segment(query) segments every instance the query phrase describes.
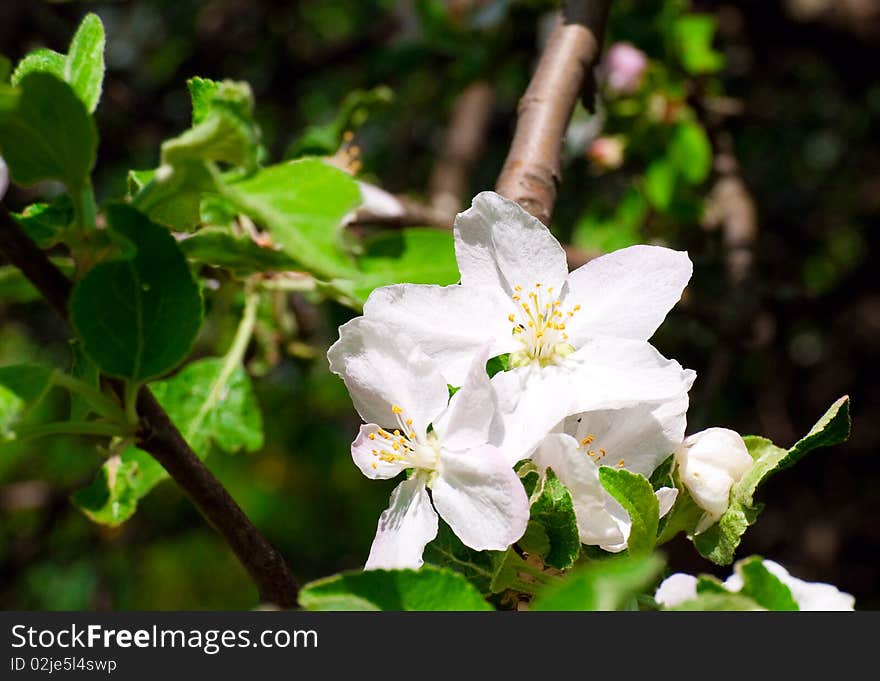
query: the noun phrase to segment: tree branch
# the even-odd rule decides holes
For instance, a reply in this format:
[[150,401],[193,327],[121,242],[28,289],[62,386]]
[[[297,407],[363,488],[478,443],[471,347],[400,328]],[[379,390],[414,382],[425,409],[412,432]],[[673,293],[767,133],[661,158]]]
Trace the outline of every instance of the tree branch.
[[[296,606],[297,584],[284,560],[262,535],[225,489],[193,451],[147,387],[141,387],[136,403],[139,420],[137,445],[156,459],[183,490],[208,521],[222,536],[256,584],[262,600],[285,608]],[[67,322],[67,303],[72,287],[71,282],[55,267],[41,250],[22,232],[4,207],[0,204],[0,250],[12,264],[19,268],[62,318]],[[121,392],[120,381],[110,380],[110,384],[117,393]]]
[[578,97],[586,86],[593,87],[591,71],[599,56],[610,0],[567,0],[560,16],[549,37],[545,48],[527,89],[519,104],[517,125],[510,150],[496,185],[497,193],[518,202],[523,208],[546,224],[550,223],[561,173],[560,157],[562,140]]

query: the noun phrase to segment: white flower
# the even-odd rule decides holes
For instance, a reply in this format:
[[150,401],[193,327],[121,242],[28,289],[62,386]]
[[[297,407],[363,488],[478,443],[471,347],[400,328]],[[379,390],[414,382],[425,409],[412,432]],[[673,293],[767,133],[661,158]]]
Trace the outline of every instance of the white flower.
[[[627,512],[602,486],[599,480],[599,466],[607,466],[624,469],[649,477],[661,462],[667,459],[683,437],[688,400],[685,393],[679,398],[657,406],[644,405],[626,409],[590,412],[566,419],[563,433],[554,433],[547,436],[532,456],[532,460],[541,471],[551,468],[572,495],[580,538],[584,544],[599,546],[607,551],[618,552],[626,548],[631,526]],[[678,490],[664,487],[656,492],[662,517],[672,508]]]
[[641,85],[648,62],[647,55],[632,44],[627,42],[618,42],[609,47],[604,57],[603,66],[608,87],[611,91],[622,94],[630,94],[638,90]]
[[485,370],[487,348],[477,354],[460,390],[450,399],[447,383],[434,364],[411,340],[361,316],[340,327],[340,338],[328,351],[331,370],[343,378],[356,408],[365,422],[352,445],[352,460],[369,479],[389,479],[406,470],[410,476],[393,491],[389,508],[381,514],[366,569],[420,567],[424,546],[437,535],[439,513],[465,545],[477,550],[503,550],[522,536],[529,518],[528,500],[524,488],[508,460],[492,443],[500,439],[499,423],[495,417],[496,401]]
[[[841,591],[832,585],[818,582],[807,582],[791,576],[786,569],[773,561],[764,559],[761,564],[791,590],[792,596],[801,611],[849,611],[854,609],[855,600],[853,596]],[[663,581],[655,592],[655,601],[665,607],[672,607],[697,598],[697,577],[683,573],[674,573]],[[724,583],[724,588],[733,593],[739,592],[743,587],[740,560],[734,567],[734,573]]]
[[731,489],[754,464],[741,436],[732,430],[721,428],[710,428],[687,437],[674,453],[682,481],[697,505],[706,511],[694,531],[700,533],[716,522],[728,508]]
[[634,246],[597,258],[569,274],[563,249],[547,228],[517,204],[489,191],[476,196],[470,209],[456,216],[454,232],[456,253],[462,284],[449,286],[403,284],[379,288],[372,293],[364,306],[364,315],[412,338],[435,362],[451,385],[460,385],[478,350],[491,340],[490,357],[509,353],[510,370],[495,375],[492,381],[499,396],[506,435],[503,449],[513,456],[526,456],[557,423],[570,414],[603,409],[614,409],[670,399],[682,393],[693,380],[694,373],[663,357],[647,341],[681,295],[693,269],[687,254],[660,247]]

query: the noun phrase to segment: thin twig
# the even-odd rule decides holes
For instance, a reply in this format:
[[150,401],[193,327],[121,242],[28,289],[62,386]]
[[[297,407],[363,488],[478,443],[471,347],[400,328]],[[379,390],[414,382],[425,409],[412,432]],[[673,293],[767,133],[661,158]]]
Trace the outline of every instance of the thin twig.
[[560,153],[563,137],[579,95],[584,94],[585,86],[592,87],[591,71],[598,59],[610,0],[568,0],[551,34],[528,87],[519,104],[517,125],[510,150],[496,185],[496,192],[519,203],[523,208],[546,224],[550,223],[561,173]]
[[[283,607],[292,607],[296,604],[297,585],[285,561],[261,534],[225,489],[193,451],[147,387],[141,387],[137,397],[138,430],[137,446],[151,454],[178,484],[210,523],[223,537],[257,585],[261,600]],[[63,319],[67,320],[67,301],[72,287],[71,283],[46,256],[18,227],[4,207],[0,205],[0,250],[11,263],[20,269]],[[120,381],[108,381],[119,394],[121,390]]]

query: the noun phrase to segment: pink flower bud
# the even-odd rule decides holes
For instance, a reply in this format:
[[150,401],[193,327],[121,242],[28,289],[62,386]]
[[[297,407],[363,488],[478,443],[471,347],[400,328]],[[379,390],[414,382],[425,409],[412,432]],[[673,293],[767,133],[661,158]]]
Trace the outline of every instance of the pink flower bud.
[[621,94],[631,94],[640,88],[648,62],[647,55],[629,42],[619,42],[612,45],[607,51],[604,61],[605,80],[609,89],[613,92]]
[[620,137],[600,137],[593,140],[587,152],[587,156],[593,163],[602,168],[607,169],[614,169],[618,168],[623,164],[624,156],[624,143]]

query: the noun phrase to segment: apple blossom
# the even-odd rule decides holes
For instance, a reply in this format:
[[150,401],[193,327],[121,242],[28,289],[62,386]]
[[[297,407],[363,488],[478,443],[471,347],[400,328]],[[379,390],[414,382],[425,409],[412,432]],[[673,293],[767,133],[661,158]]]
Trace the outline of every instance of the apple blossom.
[[603,62],[606,81],[609,89],[613,92],[623,94],[630,94],[638,90],[641,85],[648,62],[645,53],[629,42],[619,42],[610,46],[605,55]]
[[[854,609],[854,597],[829,584],[817,582],[807,582],[794,577],[783,567],[774,561],[763,559],[762,563],[765,568],[787,586],[801,611],[846,611]],[[665,579],[656,590],[654,598],[657,603],[665,607],[673,607],[697,598],[697,577],[684,573],[674,573]],[[723,584],[724,588],[732,593],[738,593],[743,587],[744,582],[741,572],[742,560],[734,566],[734,573]]]
[[[599,467],[604,466],[623,468],[647,477],[668,457],[683,437],[688,400],[684,393],[680,398],[656,405],[644,405],[616,410],[595,411],[567,418],[563,426],[565,432],[549,434],[532,455],[532,461],[542,472],[550,467],[571,493],[580,538],[583,543],[598,546],[608,551],[618,552],[626,548],[631,525],[627,512],[602,486],[599,480]],[[671,509],[678,492],[672,488],[662,488],[655,493],[658,499],[661,517]]]
[[675,458],[683,483],[698,506],[705,511],[694,532],[700,533],[716,522],[728,508],[731,489],[752,466],[754,462],[747,449],[741,436],[734,431],[723,428],[710,428],[687,437],[675,450]]
[[447,383],[430,359],[411,340],[361,316],[340,327],[340,339],[327,351],[331,370],[341,376],[349,391],[356,409],[366,422],[351,447],[353,461],[369,479],[389,479],[406,470],[410,475],[393,491],[389,508],[382,513],[365,569],[420,567],[424,546],[437,535],[439,513],[465,545],[477,550],[504,550],[524,533],[529,517],[528,501],[524,488],[508,460],[492,443],[500,439],[500,424],[496,417],[496,401],[485,369],[487,349],[477,353],[460,390],[450,399]]
[[3,199],[8,188],[9,180],[8,169],[4,160],[2,156],[0,156],[0,200]]
[[455,249],[462,283],[449,286],[402,284],[374,289],[363,308],[365,317],[381,323],[391,333],[408,335],[433,361],[451,385],[460,385],[478,350],[490,342],[490,356],[509,355],[509,369],[492,378],[505,426],[503,449],[512,455],[527,455],[555,425],[570,414],[602,409],[614,409],[670,399],[686,391],[696,374],[663,357],[647,341],[679,298],[693,268],[686,253],[655,246],[633,246],[599,257],[569,274],[564,250],[547,228],[515,203],[489,191],[476,195],[471,208],[457,216],[454,228]]

